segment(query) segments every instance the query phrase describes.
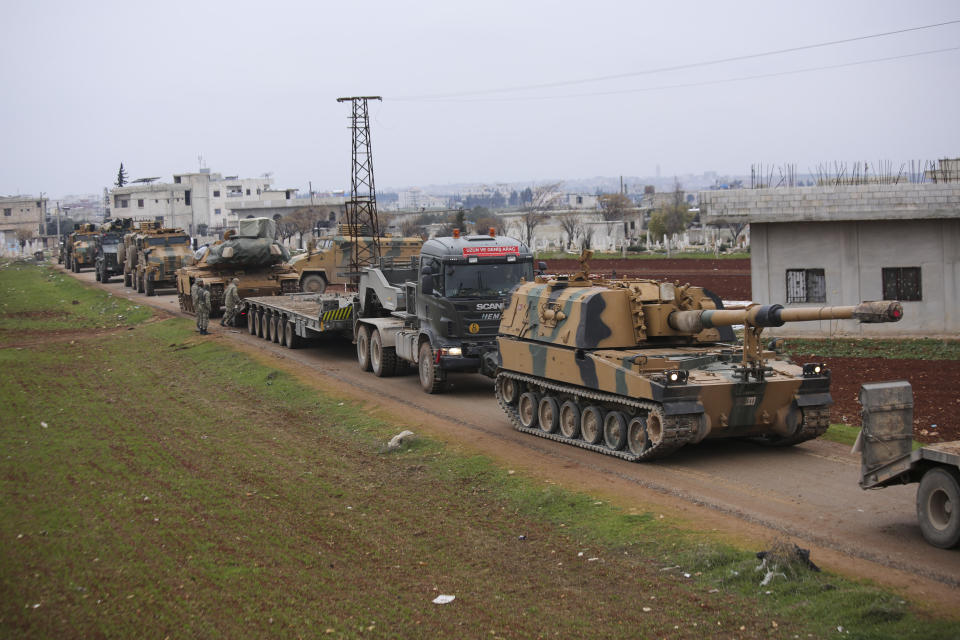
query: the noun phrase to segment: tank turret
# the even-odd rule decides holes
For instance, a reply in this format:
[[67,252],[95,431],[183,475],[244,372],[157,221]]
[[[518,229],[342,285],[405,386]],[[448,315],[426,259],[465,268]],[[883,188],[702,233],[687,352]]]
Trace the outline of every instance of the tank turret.
[[[774,444],[792,444],[817,437],[828,427],[829,373],[825,368],[798,367],[761,346],[762,329],[792,322],[849,318],[865,322],[894,322],[902,318],[903,308],[897,301],[865,302],[852,306],[787,308],[774,304],[725,309],[719,298],[701,287],[643,279],[590,281],[586,264],[591,252],[584,252],[580,274],[540,279],[516,287],[502,315],[499,340],[500,368],[497,385],[498,399],[518,429],[632,460],[658,458],[688,443],[716,437],[749,436]],[[731,327],[743,325],[743,345],[737,342]]]

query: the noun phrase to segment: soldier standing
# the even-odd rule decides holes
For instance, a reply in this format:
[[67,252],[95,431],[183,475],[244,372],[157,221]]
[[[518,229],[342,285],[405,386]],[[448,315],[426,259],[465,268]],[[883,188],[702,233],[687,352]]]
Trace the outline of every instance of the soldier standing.
[[[197,314],[199,297],[199,291],[202,287],[203,283],[202,279],[196,279],[191,287],[191,295],[192,307],[195,314]],[[198,332],[200,329],[200,325],[199,316],[197,316],[196,324]]]
[[211,307],[210,293],[207,285],[201,284],[198,290],[198,298],[196,310],[198,328],[201,335],[208,335],[207,329]]
[[237,310],[240,300],[238,290],[239,278],[233,278],[225,291],[225,313],[221,320],[221,326],[234,326]]

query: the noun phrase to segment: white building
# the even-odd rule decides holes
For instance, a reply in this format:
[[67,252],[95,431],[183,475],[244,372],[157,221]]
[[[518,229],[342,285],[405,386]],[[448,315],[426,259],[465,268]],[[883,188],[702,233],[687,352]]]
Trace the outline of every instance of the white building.
[[0,243],[5,253],[17,254],[21,248],[19,241],[22,239],[26,242],[28,238],[39,238],[42,232],[42,227],[46,218],[47,204],[47,198],[27,196],[13,196],[0,198]]

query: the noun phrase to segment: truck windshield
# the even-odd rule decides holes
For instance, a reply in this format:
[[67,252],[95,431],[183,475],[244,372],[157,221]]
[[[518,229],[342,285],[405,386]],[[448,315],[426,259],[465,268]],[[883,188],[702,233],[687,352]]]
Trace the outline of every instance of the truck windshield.
[[187,244],[187,238],[184,236],[174,236],[172,237],[149,238],[147,243],[151,246],[161,246],[165,245],[172,246],[183,244]]
[[532,263],[518,263],[447,265],[445,269],[444,288],[445,296],[450,298],[475,297],[498,297],[506,295],[521,279],[525,278],[529,281],[533,279],[533,272]]

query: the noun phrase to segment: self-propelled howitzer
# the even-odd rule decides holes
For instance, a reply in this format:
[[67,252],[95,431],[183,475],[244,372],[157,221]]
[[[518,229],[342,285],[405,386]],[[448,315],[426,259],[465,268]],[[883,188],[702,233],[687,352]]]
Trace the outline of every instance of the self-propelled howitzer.
[[[540,278],[515,288],[503,313],[498,341],[500,359],[496,387],[497,399],[518,430],[634,461],[663,457],[684,445],[709,438],[752,437],[771,444],[791,445],[820,436],[828,427],[830,372],[821,365],[798,366],[763,348],[760,337],[762,329],[796,321],[854,319],[864,322],[896,322],[902,315],[902,306],[896,301],[865,302],[855,306],[784,308],[779,305],[753,305],[739,309],[724,309],[721,300],[701,287],[649,280],[589,281],[585,270],[572,277]],[[731,328],[735,325],[744,325],[744,344],[738,344]]]

